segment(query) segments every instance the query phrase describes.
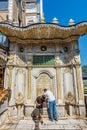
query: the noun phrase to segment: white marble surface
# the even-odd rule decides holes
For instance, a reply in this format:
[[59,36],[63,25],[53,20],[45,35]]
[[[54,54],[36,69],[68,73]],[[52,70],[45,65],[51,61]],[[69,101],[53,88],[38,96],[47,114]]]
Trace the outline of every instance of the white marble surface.
[[[40,122],[39,124],[40,130],[87,130],[87,120],[78,119],[74,119],[70,118],[69,120],[69,118],[67,119],[63,118],[65,119],[59,119],[57,122],[55,121],[52,122],[47,119],[44,119],[44,123],[42,126]],[[31,118],[27,118],[25,117],[22,119],[18,119],[17,117],[13,119],[9,121],[10,120],[6,120],[4,124],[0,127],[0,130],[34,130],[35,125]]]

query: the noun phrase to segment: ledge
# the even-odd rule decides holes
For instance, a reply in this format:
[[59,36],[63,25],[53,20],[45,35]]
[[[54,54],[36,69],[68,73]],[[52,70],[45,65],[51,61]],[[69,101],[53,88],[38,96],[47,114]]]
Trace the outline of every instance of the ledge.
[[27,43],[29,42],[30,44],[31,42],[35,43],[35,41],[38,42],[43,42],[41,41],[46,42],[44,41],[51,42],[49,41],[56,42],[67,42],[71,41],[76,40],[81,36],[87,34],[87,21],[83,21],[85,22],[81,22],[74,25],[68,26],[62,26],[57,24],[51,23],[38,23],[29,25],[24,27],[20,27],[14,26],[10,24],[4,23],[0,23],[0,32],[1,32],[8,37],[9,40],[13,41],[17,41],[19,44],[22,40],[22,42]]

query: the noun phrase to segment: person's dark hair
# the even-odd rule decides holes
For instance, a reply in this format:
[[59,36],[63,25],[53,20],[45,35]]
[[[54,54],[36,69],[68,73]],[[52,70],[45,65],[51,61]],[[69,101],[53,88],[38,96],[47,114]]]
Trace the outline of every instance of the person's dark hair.
[[45,88],[44,91],[45,92],[48,90]]
[[43,100],[45,100],[46,96],[47,95],[42,95]]

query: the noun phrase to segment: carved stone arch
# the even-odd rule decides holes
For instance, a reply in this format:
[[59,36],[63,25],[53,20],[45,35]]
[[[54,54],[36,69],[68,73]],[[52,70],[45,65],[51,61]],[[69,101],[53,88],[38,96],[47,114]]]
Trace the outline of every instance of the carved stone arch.
[[41,95],[43,93],[43,89],[46,88],[51,90],[52,92],[52,86],[53,88],[52,82],[54,75],[50,72],[46,70],[43,70],[41,71],[35,76],[36,80],[36,96]]
[[43,73],[45,73],[51,78],[55,77],[54,76],[54,74],[47,70],[42,70],[40,71],[33,76],[36,78],[40,77],[38,76],[41,75]]

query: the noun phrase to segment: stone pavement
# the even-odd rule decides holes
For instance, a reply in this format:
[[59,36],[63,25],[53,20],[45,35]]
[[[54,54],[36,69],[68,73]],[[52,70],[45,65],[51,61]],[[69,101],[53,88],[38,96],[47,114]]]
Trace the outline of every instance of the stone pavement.
[[[52,122],[47,119],[44,119],[44,123],[42,126],[40,122],[39,124],[40,130],[87,130],[87,120],[79,119],[67,118],[67,119],[65,118],[63,119],[59,119],[58,121],[54,121]],[[0,130],[34,130],[35,127],[35,123],[31,120],[33,119],[27,118],[20,119],[16,118],[13,118],[15,119],[6,120],[4,124],[0,127]]]

